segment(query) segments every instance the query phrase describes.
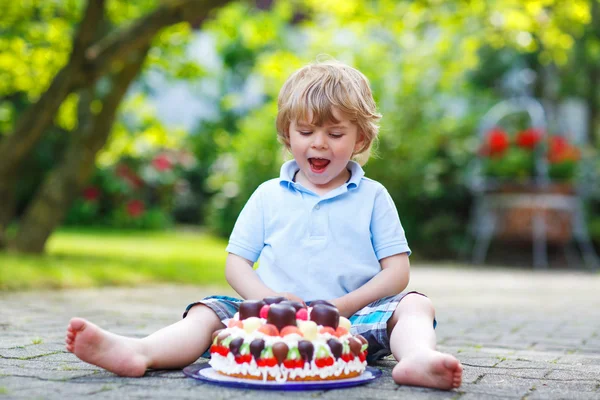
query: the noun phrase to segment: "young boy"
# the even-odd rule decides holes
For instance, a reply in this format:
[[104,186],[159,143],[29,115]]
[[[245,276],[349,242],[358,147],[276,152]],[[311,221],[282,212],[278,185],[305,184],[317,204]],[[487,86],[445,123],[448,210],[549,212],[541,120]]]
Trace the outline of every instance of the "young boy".
[[[338,62],[326,62],[307,66],[294,73],[281,88],[278,104],[277,129],[280,140],[294,157],[282,165],[280,177],[263,183],[251,197],[238,218],[227,248],[226,279],[243,299],[259,299],[277,294],[297,301],[328,300],[337,306],[341,314],[352,319],[352,334],[361,333],[369,342],[369,361],[392,354],[399,361],[392,371],[393,380],[399,384],[448,389],[457,388],[461,384],[462,366],[454,356],[435,351],[434,310],[428,298],[416,292],[403,292],[409,281],[409,248],[395,207],[390,196],[382,185],[365,177],[360,164],[350,159],[367,160],[372,144],[377,135],[379,115],[366,78],[359,71]],[[189,305],[182,320],[141,339],[117,336],[81,318],[73,318],[67,328],[66,348],[81,359],[123,376],[142,376],[147,369],[181,368],[196,361],[209,346],[212,333],[237,311],[241,300],[222,296],[213,296]],[[260,267],[254,271],[253,266],[260,256]]]

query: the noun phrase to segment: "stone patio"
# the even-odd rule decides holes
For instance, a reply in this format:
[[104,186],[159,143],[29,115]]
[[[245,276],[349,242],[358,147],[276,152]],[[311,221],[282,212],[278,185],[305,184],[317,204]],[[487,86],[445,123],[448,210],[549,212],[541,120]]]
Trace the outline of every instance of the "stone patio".
[[[495,268],[473,269],[450,265],[433,266],[413,265],[410,289],[420,290],[431,297],[437,309],[439,349],[456,355],[464,365],[463,386],[451,392],[395,385],[390,375],[394,362],[387,359],[374,365],[383,370],[383,378],[361,387],[334,390],[284,393],[286,398],[355,399],[411,398],[418,399],[600,399],[600,275],[581,272],[537,272]],[[149,287],[6,293],[0,293],[0,397],[13,399],[59,399],[84,396],[96,399],[122,398],[231,399],[273,399],[283,397],[283,392],[230,389],[201,382],[185,377],[181,371],[149,371],[144,378],[122,378],[80,361],[64,349],[65,326],[73,315],[84,317],[115,333],[141,337],[178,320],[187,304],[208,294],[233,294],[221,288],[163,285]]]

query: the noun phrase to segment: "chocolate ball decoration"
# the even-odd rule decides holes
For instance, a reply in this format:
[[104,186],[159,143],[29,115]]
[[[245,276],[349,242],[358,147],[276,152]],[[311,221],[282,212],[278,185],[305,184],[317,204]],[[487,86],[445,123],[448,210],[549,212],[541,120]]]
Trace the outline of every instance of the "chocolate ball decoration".
[[274,304],[270,306],[267,317],[267,323],[275,325],[280,332],[284,327],[289,325],[296,326],[296,310],[291,305],[281,304]]
[[291,305],[296,311],[296,312],[301,309],[306,307],[305,305],[297,301],[285,300],[278,304],[280,304]]
[[348,340],[351,352],[356,356],[359,354],[362,346],[362,343],[357,339],[353,337],[350,337]]
[[261,308],[265,305],[265,302],[261,300],[246,300],[240,304],[239,311],[239,319],[242,320],[252,317],[259,317],[260,312]]
[[286,358],[289,350],[288,346],[285,343],[281,342],[277,342],[273,344],[272,349],[273,354],[279,364],[283,363],[283,362]]
[[320,304],[324,304],[332,307],[336,307],[333,304],[325,300],[315,300],[311,302],[310,305],[314,307],[314,306]]
[[254,339],[250,344],[250,353],[254,356],[255,360],[258,360],[265,346],[265,343],[263,339]]
[[337,330],[339,323],[339,312],[336,307],[329,306],[325,304],[318,304],[312,307],[310,314],[310,319],[319,325],[330,327]]
[[264,303],[268,305],[279,303],[283,301],[288,300],[284,297],[278,296],[271,296],[263,299]]
[[236,338],[231,341],[229,347],[230,350],[233,355],[236,356],[239,354],[240,348],[244,342],[244,339],[242,338]]
[[335,358],[335,359],[339,359],[341,356],[343,350],[343,346],[341,342],[336,339],[331,338],[327,342],[327,343],[330,348],[332,353]]
[[353,336],[361,342],[361,345],[366,344],[368,343],[367,339],[362,336],[363,335],[357,334],[359,335]]
[[305,340],[301,340],[298,344],[298,348],[299,352],[303,359],[310,363],[312,361],[314,353],[314,348],[313,344],[309,341]]

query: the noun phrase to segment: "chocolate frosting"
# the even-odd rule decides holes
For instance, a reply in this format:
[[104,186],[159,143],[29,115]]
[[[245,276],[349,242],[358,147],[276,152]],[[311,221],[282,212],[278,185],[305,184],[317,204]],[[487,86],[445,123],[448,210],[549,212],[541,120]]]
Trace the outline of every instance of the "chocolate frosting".
[[275,325],[280,332],[284,327],[289,325],[296,326],[296,311],[293,306],[279,303],[280,304],[274,304],[270,306],[267,317],[267,323]]
[[330,327],[337,330],[339,323],[339,312],[336,307],[329,306],[325,304],[318,304],[312,307],[310,314],[310,319],[319,325]]
[[259,317],[261,308],[267,303],[261,300],[246,300],[240,304],[239,313],[239,319],[242,320],[252,317]]
[[315,305],[319,304],[323,304],[328,305],[332,307],[336,307],[333,304],[328,301],[324,300],[315,300],[311,302],[310,305],[314,307]]
[[297,311],[303,308],[305,308],[307,307],[303,304],[297,301],[285,300],[278,304],[283,304],[290,305],[295,308],[296,312]]
[[263,299],[264,303],[269,305],[279,303],[283,301],[288,300],[284,297],[278,296],[271,296]]

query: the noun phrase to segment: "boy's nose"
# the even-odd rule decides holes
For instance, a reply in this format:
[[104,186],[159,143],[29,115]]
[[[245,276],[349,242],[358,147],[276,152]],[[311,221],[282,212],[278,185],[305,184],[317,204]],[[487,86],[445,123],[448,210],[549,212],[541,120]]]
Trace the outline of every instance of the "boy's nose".
[[317,134],[313,136],[312,148],[325,148],[327,147],[327,143],[326,139],[323,135],[319,134]]

